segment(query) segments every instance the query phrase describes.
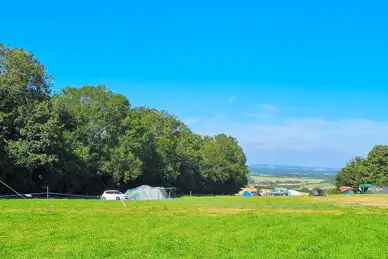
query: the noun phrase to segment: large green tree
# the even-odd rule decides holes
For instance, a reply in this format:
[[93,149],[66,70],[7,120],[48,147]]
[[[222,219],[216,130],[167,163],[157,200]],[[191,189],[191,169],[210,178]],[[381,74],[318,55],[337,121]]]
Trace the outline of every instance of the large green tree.
[[[51,97],[52,78],[32,53],[22,49],[0,45],[0,178],[20,191],[40,191],[48,184],[51,190],[61,192],[99,194],[106,188],[123,188],[145,184],[157,186],[174,186],[186,193],[190,191],[201,193],[233,193],[246,184],[247,169],[245,156],[236,139],[222,134],[212,137],[203,137],[194,133],[182,122],[167,112],[145,107],[131,108],[129,100],[122,95],[112,92],[105,86],[86,86],[79,88],[68,87]],[[0,185],[0,193],[6,190]]]
[[60,141],[62,124],[52,107],[49,94],[52,83],[50,74],[48,75],[44,66],[40,64],[33,54],[22,49],[14,48],[10,48],[2,44],[0,47],[0,136],[2,144],[2,163],[7,169],[2,172],[3,176],[14,184],[23,183],[24,190],[30,188],[34,178],[38,171],[44,171],[53,165],[59,159],[56,153]]
[[357,157],[349,161],[345,167],[339,171],[336,177],[336,186],[346,185],[351,186],[356,188],[360,184],[365,183],[369,183],[379,185],[388,185],[388,145],[376,145],[368,154],[366,158]]
[[54,96],[53,101],[59,110],[65,110],[66,116],[65,145],[68,151],[73,154],[80,161],[82,161],[82,172],[69,172],[68,179],[73,186],[78,182],[85,182],[80,186],[75,189],[84,188],[84,183],[97,178],[102,186],[114,183],[116,184],[127,180],[137,176],[141,173],[140,169],[141,161],[125,147],[121,137],[123,129],[123,122],[130,108],[130,102],[122,95],[114,93],[104,86],[85,86],[80,88],[73,88],[69,87]]
[[236,139],[230,136],[226,136],[225,134],[220,134],[213,137],[205,137],[201,148],[201,159],[200,161],[201,169],[202,187],[204,192],[227,193],[233,193],[243,186],[247,184],[247,179],[248,169],[246,165],[246,158]]
[[364,183],[364,181],[368,181],[366,176],[367,174],[366,169],[367,171],[367,165],[366,160],[360,157],[355,157],[354,159],[350,160],[344,168],[339,171],[336,177],[336,183],[337,187],[342,186],[347,186],[358,187],[360,183]]
[[[192,133],[187,126],[168,113],[144,107],[141,107],[130,110],[125,121],[125,138],[129,148],[143,161],[142,169],[143,173],[138,180],[142,183],[149,183],[163,185],[173,185],[182,184],[186,189],[195,188],[197,180],[193,175],[197,174],[198,168],[198,154],[200,137]],[[182,183],[188,181],[187,185]]]

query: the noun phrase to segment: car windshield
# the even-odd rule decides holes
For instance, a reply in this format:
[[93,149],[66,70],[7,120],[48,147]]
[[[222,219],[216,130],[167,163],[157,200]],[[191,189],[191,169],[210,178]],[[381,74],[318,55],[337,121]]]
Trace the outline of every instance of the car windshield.
[[107,191],[104,193],[109,194],[123,194],[119,191]]

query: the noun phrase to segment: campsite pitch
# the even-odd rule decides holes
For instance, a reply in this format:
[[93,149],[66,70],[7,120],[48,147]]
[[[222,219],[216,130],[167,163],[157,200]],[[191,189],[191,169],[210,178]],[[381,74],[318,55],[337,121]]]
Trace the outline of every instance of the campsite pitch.
[[51,200],[50,213],[47,212],[45,200],[0,200],[0,258],[202,258],[352,258],[356,255],[363,258],[384,258],[386,254],[385,249],[388,238],[388,196],[351,195],[347,196],[309,197],[219,197],[183,198],[165,201],[127,201],[125,209],[120,201],[82,200]]

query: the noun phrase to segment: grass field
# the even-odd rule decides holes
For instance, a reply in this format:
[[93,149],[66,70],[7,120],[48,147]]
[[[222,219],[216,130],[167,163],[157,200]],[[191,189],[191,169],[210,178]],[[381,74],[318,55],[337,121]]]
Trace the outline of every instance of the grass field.
[[[386,242],[388,238],[388,196],[348,195],[350,196],[304,197],[190,197],[166,201],[151,202],[145,201],[134,202],[128,201],[125,209],[119,201],[81,200],[51,200],[51,213],[46,213],[46,200],[0,200],[0,258],[284,258],[386,258]],[[252,216],[252,204],[255,209]]]

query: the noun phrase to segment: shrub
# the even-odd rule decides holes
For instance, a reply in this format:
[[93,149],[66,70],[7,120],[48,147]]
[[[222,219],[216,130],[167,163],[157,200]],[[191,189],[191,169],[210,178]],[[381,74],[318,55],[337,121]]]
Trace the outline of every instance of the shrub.
[[317,188],[313,188],[310,193],[310,196],[325,196],[325,194],[323,190],[323,189],[316,187]]
[[306,187],[304,187],[298,190],[300,192],[306,193],[310,193],[310,190]]
[[335,189],[331,189],[326,192],[326,193],[330,195],[339,194],[339,193],[338,189],[334,188]]

